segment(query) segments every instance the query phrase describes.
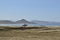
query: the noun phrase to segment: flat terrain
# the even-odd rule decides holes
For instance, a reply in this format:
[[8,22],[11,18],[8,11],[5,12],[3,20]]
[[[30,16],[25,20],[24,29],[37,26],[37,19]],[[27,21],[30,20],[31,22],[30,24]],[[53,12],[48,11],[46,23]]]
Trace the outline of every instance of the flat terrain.
[[29,27],[25,28],[22,29],[20,28],[21,29],[17,28],[13,28],[13,30],[11,27],[10,29],[8,28],[3,29],[5,28],[1,29],[0,30],[0,40],[60,40],[60,27],[40,27],[36,28],[32,27],[31,28]]

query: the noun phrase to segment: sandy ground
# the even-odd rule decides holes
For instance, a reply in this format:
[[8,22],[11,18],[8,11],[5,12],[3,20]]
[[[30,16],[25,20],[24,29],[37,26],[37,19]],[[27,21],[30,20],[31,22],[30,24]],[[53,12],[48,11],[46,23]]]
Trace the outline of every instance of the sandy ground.
[[50,28],[45,27],[47,28],[44,27],[40,29],[24,29],[26,30],[15,29],[9,30],[11,29],[5,30],[0,30],[0,40],[60,40],[60,27],[50,27],[52,28],[48,27]]

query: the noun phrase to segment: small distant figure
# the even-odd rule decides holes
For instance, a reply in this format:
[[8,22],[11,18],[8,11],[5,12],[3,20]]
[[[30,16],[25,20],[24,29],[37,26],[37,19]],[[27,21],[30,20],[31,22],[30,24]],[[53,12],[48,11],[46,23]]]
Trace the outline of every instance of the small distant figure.
[[25,24],[21,26],[25,27],[28,26],[26,25],[28,24]]

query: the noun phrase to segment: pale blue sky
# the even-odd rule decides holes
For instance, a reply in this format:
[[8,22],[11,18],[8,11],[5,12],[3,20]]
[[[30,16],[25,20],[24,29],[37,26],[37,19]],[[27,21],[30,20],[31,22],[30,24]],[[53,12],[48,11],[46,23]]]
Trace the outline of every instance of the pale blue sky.
[[14,20],[24,19],[31,20],[35,20],[48,21],[56,21],[60,22],[60,0],[0,0],[0,20],[12,20],[16,21]]

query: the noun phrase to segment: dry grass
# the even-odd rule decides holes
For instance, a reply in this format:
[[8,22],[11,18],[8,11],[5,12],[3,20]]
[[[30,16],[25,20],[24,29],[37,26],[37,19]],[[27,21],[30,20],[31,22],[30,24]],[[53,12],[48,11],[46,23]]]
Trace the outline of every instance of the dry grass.
[[60,27],[50,27],[52,28],[48,27],[38,27],[40,28],[34,27],[36,28],[32,27],[28,27],[26,28],[22,28],[25,30],[23,30],[20,28],[21,29],[17,28],[17,29],[15,28],[11,29],[13,28],[8,29],[10,28],[1,29],[0,32],[0,40],[60,40]]

